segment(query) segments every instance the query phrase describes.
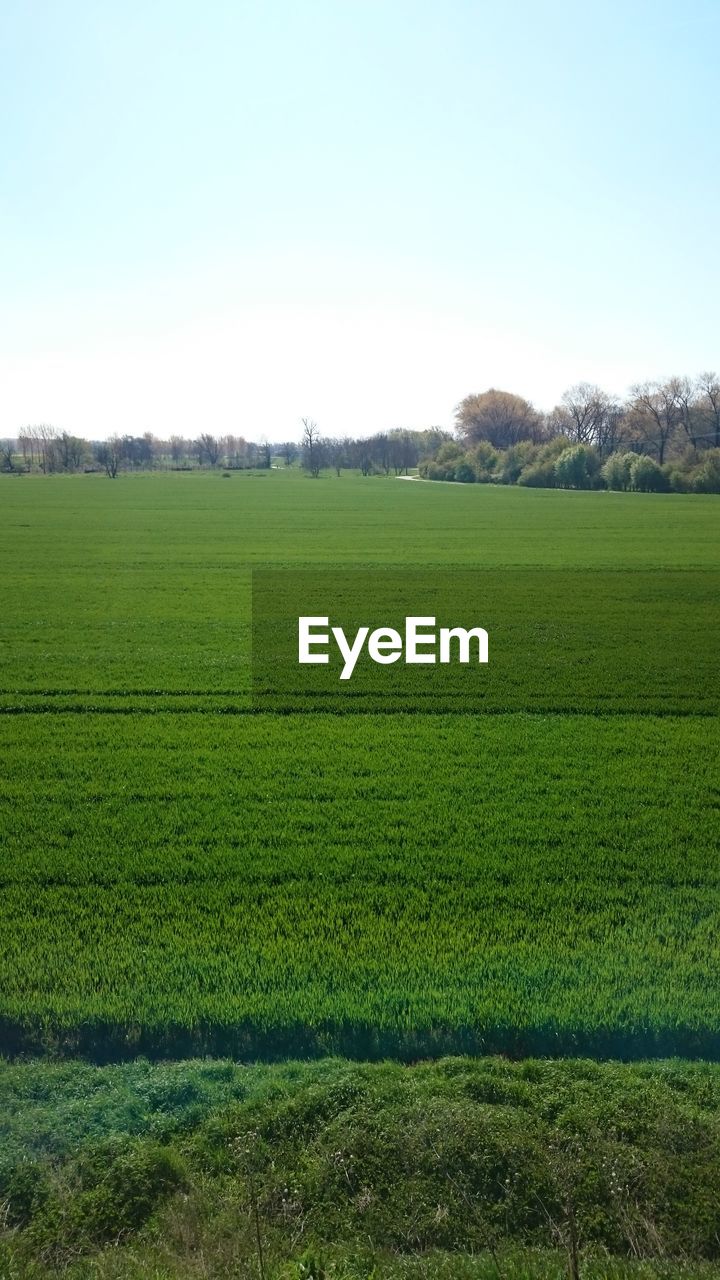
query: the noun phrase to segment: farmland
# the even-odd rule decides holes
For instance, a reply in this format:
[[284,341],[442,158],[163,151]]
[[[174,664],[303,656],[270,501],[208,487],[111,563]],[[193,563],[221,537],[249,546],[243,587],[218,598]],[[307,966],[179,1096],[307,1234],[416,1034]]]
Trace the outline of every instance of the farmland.
[[[720,505],[710,496],[580,493],[414,484],[350,475],[314,480],[282,473],[193,474],[7,478],[0,492],[0,535],[5,569],[0,586],[0,750],[3,760],[0,1018],[9,1047],[57,1045],[103,1059],[137,1051],[239,1051],[271,1056],[331,1049],[371,1056],[457,1049],[556,1052],[720,1054],[718,971],[718,734],[716,673]],[[532,581],[562,619],[562,601],[587,592],[610,622],[597,658],[602,679],[544,686],[524,659],[532,637],[521,612],[508,665],[516,673],[511,700],[498,694],[487,714],[264,714],[251,707],[249,653],[252,568],[474,568],[493,571],[508,609]],[[569,633],[567,670],[586,668],[582,629]],[[634,662],[621,670],[614,659],[632,650]]]

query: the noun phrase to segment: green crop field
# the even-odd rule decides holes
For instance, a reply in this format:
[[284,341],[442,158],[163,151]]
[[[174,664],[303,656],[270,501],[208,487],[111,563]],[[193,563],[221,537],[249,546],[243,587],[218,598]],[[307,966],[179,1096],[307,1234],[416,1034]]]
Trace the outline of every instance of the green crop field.
[[[371,1055],[466,1049],[720,1056],[720,965],[718,681],[720,501],[716,498],[425,484],[347,475],[311,481],[296,471],[256,473],[1,478],[0,496],[0,757],[3,763],[0,797],[0,1016],[4,1043],[13,1048],[52,1045],[110,1057],[138,1050],[244,1050],[278,1055],[335,1049]],[[258,712],[250,696],[251,570],[321,567],[492,571],[500,619],[517,609],[505,660],[513,682],[492,693],[487,712],[281,713]],[[552,679],[539,678],[527,599],[543,600],[563,658]]]

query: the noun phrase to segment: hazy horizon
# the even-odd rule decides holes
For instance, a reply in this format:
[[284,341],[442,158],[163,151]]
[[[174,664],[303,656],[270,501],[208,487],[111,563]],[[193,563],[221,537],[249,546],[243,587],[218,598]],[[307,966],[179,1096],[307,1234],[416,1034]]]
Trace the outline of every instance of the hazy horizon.
[[0,182],[0,437],[40,421],[98,441],[116,433],[195,436],[204,431],[280,441],[297,437],[305,414],[328,436],[365,435],[395,427],[451,427],[459,399],[492,386],[520,394],[549,411],[569,386],[586,380],[622,396],[633,381],[718,368],[718,104],[714,85],[720,9],[712,0],[588,4],[523,1],[504,7],[465,0],[348,4],[217,0],[208,10],[185,0],[102,8],[84,0],[7,1],[0,14],[0,109],[8,123]]

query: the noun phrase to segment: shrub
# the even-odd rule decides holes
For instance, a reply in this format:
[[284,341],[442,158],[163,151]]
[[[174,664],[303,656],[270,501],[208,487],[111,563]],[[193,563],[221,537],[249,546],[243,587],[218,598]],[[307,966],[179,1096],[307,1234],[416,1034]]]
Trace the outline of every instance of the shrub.
[[608,458],[601,470],[601,474],[608,489],[615,491],[627,491],[631,485],[631,467],[635,455],[631,453],[615,453]]
[[454,479],[459,482],[466,483],[474,483],[476,478],[474,470],[468,461],[464,460],[455,469]]
[[466,456],[473,468],[476,481],[480,483],[489,483],[497,478],[497,468],[501,458],[500,453],[487,442],[479,442]]
[[697,468],[691,478],[691,488],[694,493],[720,493],[720,449],[714,449],[708,451],[704,458],[701,466]]
[[660,465],[652,458],[647,455],[636,455],[630,465],[631,488],[636,491],[647,492],[665,492],[668,488],[668,478]]
[[529,441],[524,441],[508,448],[502,456],[499,477],[502,484],[513,484],[517,482],[522,471],[534,461],[537,453],[537,447]]
[[532,463],[522,471],[518,479],[518,484],[522,486],[531,487],[551,488],[555,487],[555,463],[551,460]]
[[600,460],[596,451],[589,445],[577,444],[565,449],[558,457],[554,467],[555,481],[561,488],[588,489],[594,488],[600,467]]
[[451,481],[455,479],[455,468],[447,464],[441,464],[432,460],[422,464],[419,468],[420,474],[426,478],[432,480],[436,480]]

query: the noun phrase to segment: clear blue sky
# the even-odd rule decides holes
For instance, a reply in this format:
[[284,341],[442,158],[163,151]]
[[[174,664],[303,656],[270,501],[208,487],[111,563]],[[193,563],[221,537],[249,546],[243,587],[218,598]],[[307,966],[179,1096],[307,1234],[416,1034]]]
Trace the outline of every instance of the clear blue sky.
[[204,428],[281,439],[295,435],[300,415],[311,415],[328,434],[452,422],[453,407],[464,394],[494,385],[520,392],[548,409],[571,383],[588,379],[621,394],[632,380],[720,367],[719,1],[711,0],[474,1],[344,0],[4,0],[0,6],[0,435],[14,435],[22,423],[44,421],[97,438],[118,431],[195,434]]

